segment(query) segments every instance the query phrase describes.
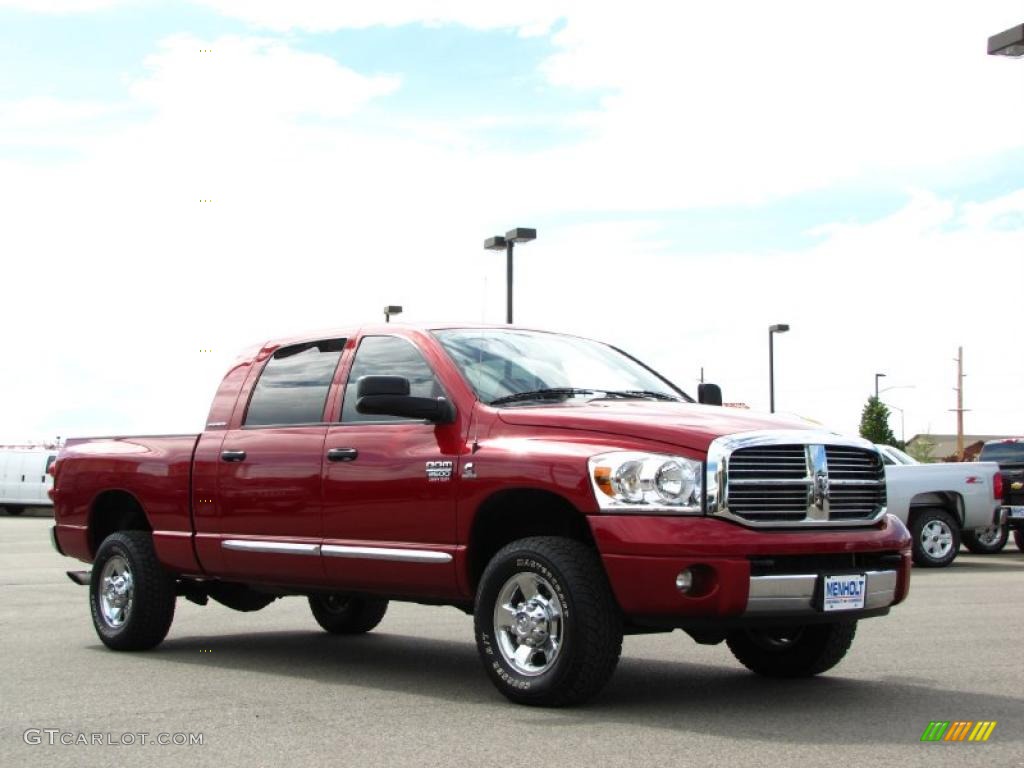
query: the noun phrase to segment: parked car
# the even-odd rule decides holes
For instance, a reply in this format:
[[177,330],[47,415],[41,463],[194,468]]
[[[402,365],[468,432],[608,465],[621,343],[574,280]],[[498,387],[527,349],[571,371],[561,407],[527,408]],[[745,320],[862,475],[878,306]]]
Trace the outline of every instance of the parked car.
[[505,697],[522,704],[561,705],[584,701],[602,689],[618,663],[623,635],[683,629],[700,644],[726,643],[741,664],[766,677],[807,677],[830,670],[849,650],[859,620],[883,615],[908,595],[911,559],[909,531],[885,507],[885,470],[871,443],[818,430],[805,422],[722,408],[718,387],[703,385],[697,402],[652,369],[614,347],[572,336],[510,328],[380,326],[270,342],[241,356],[223,378],[201,435],[69,439],[56,463],[54,547],[93,565],[90,572],[71,572],[72,579],[88,586],[93,623],[102,642],[114,650],[141,650],[159,645],[170,628],[178,595],[203,605],[210,598],[241,611],[258,610],[283,595],[306,596],[316,623],[329,632],[344,635],[368,632],[383,619],[390,599],[458,607],[473,616],[477,648],[487,674]]
[[1004,521],[1004,544],[1008,530],[1013,530],[1016,545],[1020,551],[1024,552],[1024,438],[1013,438],[986,442],[983,446],[979,459],[996,462],[1000,467],[1003,489],[1002,508]]
[[[1001,526],[999,513],[1001,488],[998,465],[993,462],[975,462],[922,464],[894,446],[876,445],[885,464],[889,511],[907,524],[912,533],[914,563],[927,567],[945,567],[955,560],[962,542],[971,552],[984,553],[998,551],[1005,542],[1005,529]],[[997,541],[1002,534],[1002,545]]]
[[56,460],[57,452],[52,449],[24,448],[26,449],[0,449],[0,506],[4,507],[8,515],[16,516],[22,514],[26,507],[48,507],[52,505],[48,492],[52,486],[52,479],[48,473],[49,466]]

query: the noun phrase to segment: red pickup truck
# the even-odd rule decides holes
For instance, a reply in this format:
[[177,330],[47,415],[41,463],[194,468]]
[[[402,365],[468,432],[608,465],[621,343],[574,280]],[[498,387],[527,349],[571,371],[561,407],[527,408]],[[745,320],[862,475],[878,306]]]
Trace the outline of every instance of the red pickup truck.
[[92,571],[69,571],[73,580],[89,586],[92,618],[101,641],[116,650],[152,649],[166,637],[179,595],[202,605],[210,598],[241,611],[256,610],[285,595],[306,596],[316,621],[328,632],[351,635],[375,628],[391,600],[455,606],[473,615],[477,645],[487,673],[501,692],[518,704],[563,705],[583,701],[603,688],[618,662],[623,634],[683,629],[700,644],[726,643],[741,663],[759,674],[778,677],[815,676],[838,663],[850,646],[858,619],[884,615],[908,593],[912,541],[902,522],[887,514],[884,466],[874,446],[780,418],[723,408],[717,386],[702,386],[700,403],[632,356],[610,346],[578,337],[507,327],[402,327],[382,325],[269,342],[242,355],[223,378],[202,434],[69,439],[55,465],[53,543],[60,553],[91,563]]

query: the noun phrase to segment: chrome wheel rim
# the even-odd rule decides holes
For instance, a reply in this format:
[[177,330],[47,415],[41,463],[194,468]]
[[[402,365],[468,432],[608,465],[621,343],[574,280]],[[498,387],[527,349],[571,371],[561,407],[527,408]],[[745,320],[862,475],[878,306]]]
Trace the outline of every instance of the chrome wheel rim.
[[990,547],[999,543],[1002,533],[1002,528],[999,526],[990,526],[975,534],[976,538],[982,545]]
[[132,608],[134,596],[134,579],[127,561],[122,555],[114,555],[104,565],[100,575],[99,586],[99,604],[100,612],[105,623],[112,628],[120,628],[127,621]]
[[493,614],[494,632],[499,650],[507,664],[520,674],[531,677],[540,675],[550,669],[558,657],[563,642],[563,607],[557,594],[546,579],[532,572],[520,572],[508,579],[499,592]]
[[923,550],[933,559],[941,559],[949,553],[953,545],[953,533],[947,524],[940,520],[931,520],[923,526],[920,537]]

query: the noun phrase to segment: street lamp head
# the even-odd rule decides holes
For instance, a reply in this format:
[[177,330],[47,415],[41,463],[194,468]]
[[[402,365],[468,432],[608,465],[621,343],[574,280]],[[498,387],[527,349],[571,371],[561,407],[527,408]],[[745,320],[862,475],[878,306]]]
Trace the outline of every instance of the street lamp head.
[[1013,57],[1024,57],[1024,23],[988,38],[988,46],[987,51],[989,55],[999,55]]
[[401,314],[403,310],[403,307],[399,305],[386,305],[383,310],[385,315],[394,315]]
[[484,248],[490,250],[502,251],[506,249],[507,245],[506,238],[501,236],[496,236],[485,239]]
[[770,333],[782,333],[790,331],[790,326],[787,324],[775,324],[769,327]]
[[528,242],[536,239],[536,229],[532,228],[516,228],[506,232],[505,237],[506,240],[518,243]]

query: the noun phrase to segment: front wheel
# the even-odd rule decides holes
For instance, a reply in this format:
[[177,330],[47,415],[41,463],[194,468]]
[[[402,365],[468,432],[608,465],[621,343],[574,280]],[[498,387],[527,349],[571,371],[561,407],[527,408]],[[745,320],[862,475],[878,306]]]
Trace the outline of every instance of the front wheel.
[[993,525],[983,529],[963,531],[962,535],[963,543],[970,552],[977,554],[995,554],[1002,551],[1008,540],[1009,532],[1006,526]]
[[534,537],[514,541],[492,557],[481,578],[475,603],[474,622],[479,655],[490,678],[502,694],[515,703],[540,706],[563,706],[582,702],[599,693],[613,673],[621,653],[622,633],[621,616],[596,551],[574,540],[552,537]]
[[388,600],[355,597],[338,594],[325,594],[309,596],[309,604],[315,620],[325,630],[333,634],[364,634],[375,628],[383,618],[388,608]]
[[912,550],[914,564],[925,567],[944,567],[952,563],[956,556],[960,545],[959,527],[951,514],[942,508],[923,509],[914,517],[911,529],[913,539]]
[[840,623],[800,626],[785,628],[739,630],[731,633],[727,638],[728,647],[735,657],[751,671],[763,676],[777,678],[797,678],[814,676],[830,669],[839,663],[851,646],[856,630],[856,621]]
[[132,651],[149,649],[159,644],[168,632],[174,616],[176,597],[174,578],[164,570],[157,558],[150,534],[140,531],[122,531],[109,536],[100,545],[93,564],[90,585],[90,604],[94,626],[102,642],[112,649]]

